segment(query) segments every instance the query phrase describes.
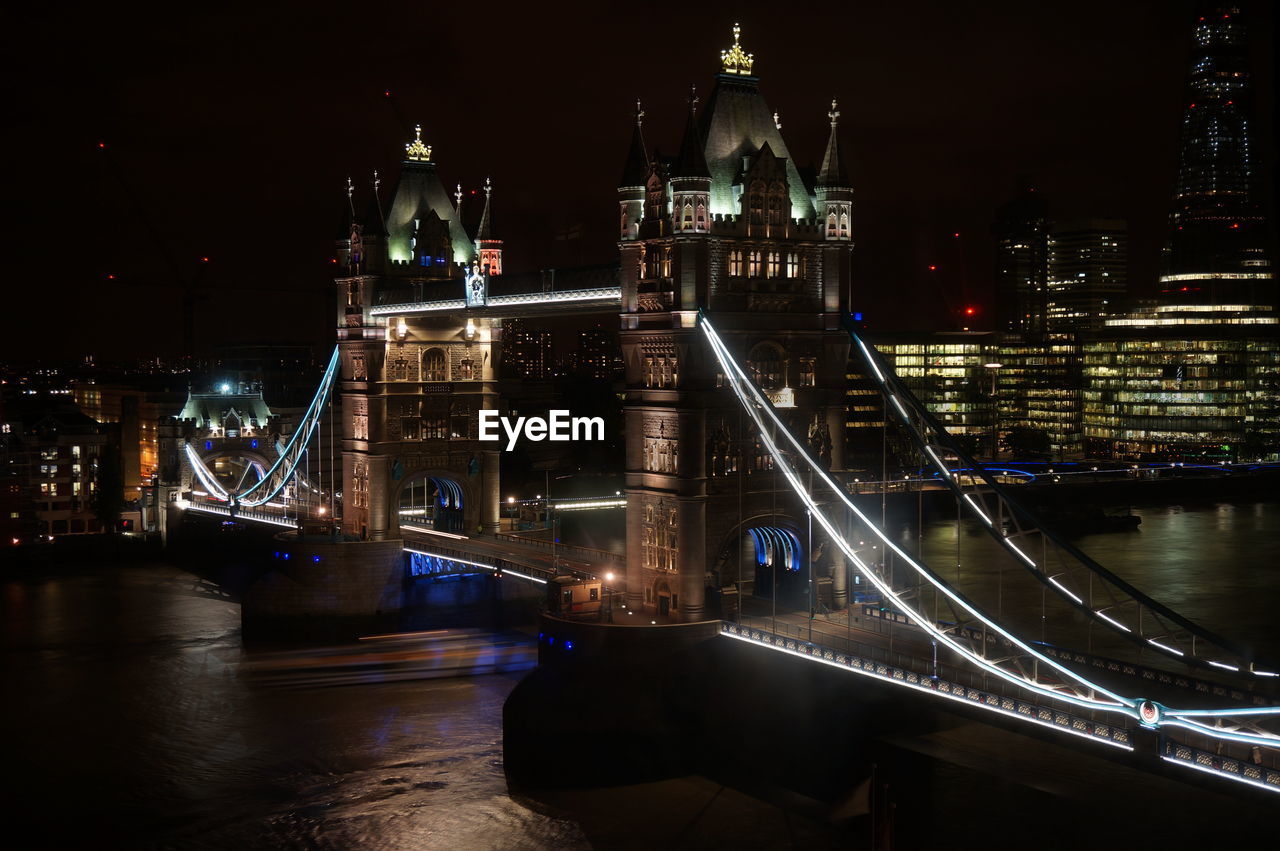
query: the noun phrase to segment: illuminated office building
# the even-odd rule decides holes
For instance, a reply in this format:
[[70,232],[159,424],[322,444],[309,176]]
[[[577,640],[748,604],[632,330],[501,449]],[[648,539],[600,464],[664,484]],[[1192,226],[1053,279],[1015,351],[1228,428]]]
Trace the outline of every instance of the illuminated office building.
[[1161,286],[1164,304],[1222,304],[1275,305],[1272,268],[1265,250],[1265,223],[1255,191],[1249,127],[1251,104],[1250,75],[1247,60],[1247,33],[1241,11],[1229,3],[1205,8],[1195,22],[1181,133],[1179,160]]
[[1048,285],[1044,331],[1062,333],[1101,327],[1106,317],[1122,312],[1127,280],[1127,229],[1124,221],[1111,219],[1090,219],[1052,226],[1048,238]]
[[1083,335],[1085,437],[1089,452],[1127,459],[1224,460],[1272,455],[1277,441],[1277,375],[1280,370],[1280,338],[1270,263],[1265,250],[1265,222],[1253,193],[1248,124],[1249,84],[1244,23],[1237,8],[1225,4],[1196,16],[1179,160],[1161,292],[1155,302],[1132,313],[1107,318],[1103,328]]

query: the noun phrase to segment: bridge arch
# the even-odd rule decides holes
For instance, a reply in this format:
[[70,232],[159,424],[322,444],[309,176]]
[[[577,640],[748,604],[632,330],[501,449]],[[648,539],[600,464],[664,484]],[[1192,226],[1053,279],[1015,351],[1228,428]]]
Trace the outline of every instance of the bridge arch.
[[432,468],[407,472],[396,484],[391,505],[396,536],[401,538],[403,526],[415,526],[451,534],[468,535],[474,534],[477,514],[475,489],[455,471]]
[[[712,584],[717,587],[737,582],[741,563],[742,594],[770,599],[776,591],[780,598],[807,591],[810,577],[807,569],[810,557],[808,534],[804,524],[785,514],[762,513],[746,519],[731,527],[721,538],[711,562]],[[822,553],[821,542],[815,534],[813,550]]]
[[[244,440],[243,444],[216,439],[194,442],[195,455],[228,491],[235,491],[239,485],[247,486],[257,481],[275,461],[264,452],[275,445],[274,437],[264,437],[251,440]],[[190,470],[190,463],[183,462],[187,469],[183,489],[194,487],[194,471]],[[256,468],[256,476],[244,477],[250,464]],[[249,463],[234,463],[238,461]]]

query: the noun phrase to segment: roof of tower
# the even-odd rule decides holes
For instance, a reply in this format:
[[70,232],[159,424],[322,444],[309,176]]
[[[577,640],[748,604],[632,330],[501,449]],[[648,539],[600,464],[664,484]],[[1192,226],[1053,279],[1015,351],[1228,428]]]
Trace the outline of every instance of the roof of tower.
[[433,212],[443,221],[447,221],[454,262],[468,262],[471,258],[471,241],[437,174],[436,163],[431,160],[431,147],[423,144],[420,126],[415,131],[415,140],[406,145],[406,157],[402,164],[402,170],[386,218],[386,227],[389,239],[390,259],[399,263],[411,260],[411,242],[418,220],[425,218],[428,212]]
[[619,187],[635,187],[644,185],[648,174],[650,163],[643,137],[641,125],[644,113],[637,98],[636,106],[635,125],[622,176],[619,182]]
[[689,113],[681,147],[671,172],[671,176],[676,178],[683,177],[711,178],[711,173],[703,149],[702,138],[695,114],[697,98],[691,89]]
[[[705,157],[712,178],[711,201],[713,213],[736,215],[742,212],[733,188],[741,174],[744,158],[753,156],[767,141],[775,155],[785,159],[793,216],[800,218],[815,217],[814,202],[802,180],[770,109],[758,90],[758,78],[749,74],[752,65],[743,66],[740,59],[732,70],[727,57],[698,124],[705,143]],[[741,52],[735,32],[735,47]]]
[[830,134],[820,173],[818,179],[818,185],[833,187],[848,187],[852,185],[839,150],[838,130],[837,130],[840,113],[837,107],[837,102],[834,98],[831,103],[831,109],[828,114],[831,124]]

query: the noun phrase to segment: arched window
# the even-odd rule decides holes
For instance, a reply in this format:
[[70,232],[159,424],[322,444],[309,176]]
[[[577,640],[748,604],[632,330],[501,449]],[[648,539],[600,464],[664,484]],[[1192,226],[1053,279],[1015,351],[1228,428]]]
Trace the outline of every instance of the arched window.
[[429,382],[443,382],[447,380],[446,357],[444,351],[439,348],[430,348],[424,354],[422,360],[422,380]]
[[692,229],[694,226],[694,206],[690,203],[686,202],[683,207],[682,225],[683,229]]
[[758,386],[767,391],[779,389],[784,386],[785,381],[783,357],[780,348],[774,344],[765,342],[759,344],[752,349],[748,359],[748,363],[753,379]]
[[707,214],[707,208],[705,202],[699,199],[696,209],[696,222],[698,230],[706,230],[708,225]]
[[847,213],[842,213],[840,217],[840,236],[846,238],[850,235],[849,230],[849,217]]

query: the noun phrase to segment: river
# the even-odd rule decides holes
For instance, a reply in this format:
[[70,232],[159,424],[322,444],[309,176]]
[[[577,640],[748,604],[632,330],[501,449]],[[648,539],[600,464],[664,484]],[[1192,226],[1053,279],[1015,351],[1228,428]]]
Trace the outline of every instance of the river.
[[[4,581],[2,643],[8,827],[12,831],[35,830],[41,845],[162,847],[587,848],[592,817],[552,811],[509,791],[502,768],[502,705],[520,673],[306,688],[267,686],[246,675],[238,606],[215,586],[173,565],[53,567]],[[1144,517],[1140,531],[1087,537],[1079,543],[1100,562],[1203,624],[1273,651],[1280,647],[1274,614],[1280,606],[1280,586],[1273,575],[1280,536],[1280,503],[1135,508]],[[925,550],[941,557],[955,546],[954,524],[936,523],[925,530]],[[625,819],[628,797],[618,792],[606,800]],[[714,794],[692,785],[689,794]]]

